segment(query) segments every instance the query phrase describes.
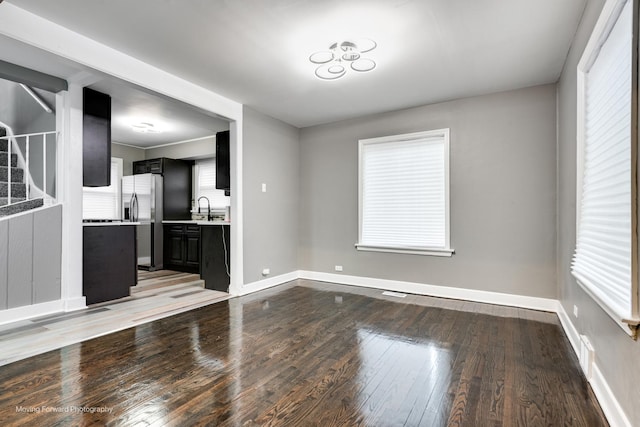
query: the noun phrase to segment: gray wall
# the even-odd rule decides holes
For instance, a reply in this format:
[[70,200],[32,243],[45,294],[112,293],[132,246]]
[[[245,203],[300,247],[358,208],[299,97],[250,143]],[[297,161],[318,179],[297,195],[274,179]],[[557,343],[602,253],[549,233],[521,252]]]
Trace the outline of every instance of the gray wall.
[[214,136],[203,139],[173,144],[145,150],[145,159],[151,159],[163,157],[178,159],[198,159],[215,157],[215,138]]
[[146,159],[145,158],[145,149],[137,148],[115,142],[113,142],[111,146],[111,153],[112,157],[123,158],[123,176],[128,176],[133,174],[132,169],[132,162]]
[[[0,99],[2,99],[0,106],[0,120],[13,128],[15,134],[42,132],[55,130],[55,115],[44,111],[41,106],[16,83],[8,80],[0,79]],[[38,89],[34,89],[47,103],[55,111],[55,95],[49,92]]]
[[[419,107],[301,129],[301,202],[300,269],[333,273],[335,264],[344,266],[344,274],[557,299],[555,270],[556,174],[555,151],[556,133],[555,84]],[[358,236],[357,192],[358,174],[358,139],[442,128],[451,128],[451,243],[456,252],[452,258],[357,251],[354,247]]]
[[[243,117],[243,175],[244,207],[244,282],[249,283],[265,278],[260,274],[264,268],[269,268],[272,276],[291,272],[298,269],[297,249],[298,245],[299,177],[299,129],[257,112],[244,106]],[[267,192],[263,193],[261,189],[262,183],[267,183]]]
[[0,310],[8,309],[61,299],[61,275],[62,205],[57,205],[46,209],[26,213],[16,216],[0,220]]
[[133,147],[119,142],[113,142],[111,148],[113,157],[118,157],[123,159],[123,175],[132,175],[132,163],[135,161],[164,157],[178,159],[196,159],[211,158],[215,157],[215,137],[211,137],[198,140],[146,149]]
[[[640,426],[640,407],[638,403],[640,396],[640,371],[637,366],[640,359],[640,342],[634,341],[583,291],[570,274],[570,264],[575,246],[576,229],[576,68],[605,0],[590,0],[587,5],[585,13],[566,62],[558,87],[558,268],[558,279],[561,302],[570,319],[580,334],[588,336],[595,350],[595,358],[598,366],[629,419],[632,425]],[[579,318],[573,316],[573,304],[579,308]]]

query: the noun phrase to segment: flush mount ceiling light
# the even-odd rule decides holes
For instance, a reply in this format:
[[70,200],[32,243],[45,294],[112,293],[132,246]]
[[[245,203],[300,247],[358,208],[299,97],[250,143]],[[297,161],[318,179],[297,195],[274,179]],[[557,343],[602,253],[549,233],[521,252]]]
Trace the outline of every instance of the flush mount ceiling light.
[[348,68],[358,72],[365,72],[373,70],[377,64],[371,59],[362,57],[363,53],[369,52],[376,48],[377,44],[373,40],[367,39],[361,39],[356,41],[347,41],[337,42],[330,45],[328,50],[316,52],[309,57],[310,62],[318,65],[315,71],[317,77],[324,80],[335,80],[345,75]]
[[152,123],[146,122],[141,122],[132,125],[132,129],[137,132],[142,133],[159,133],[162,131],[161,130],[155,127]]

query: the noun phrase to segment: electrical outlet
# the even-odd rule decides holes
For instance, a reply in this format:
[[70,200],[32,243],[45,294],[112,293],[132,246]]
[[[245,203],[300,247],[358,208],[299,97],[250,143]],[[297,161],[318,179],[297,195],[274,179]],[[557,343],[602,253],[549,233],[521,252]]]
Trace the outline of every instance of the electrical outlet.
[[262,270],[262,275],[264,276],[268,276],[270,273],[270,269],[268,268],[266,268]]
[[262,193],[267,192],[267,185],[266,183],[262,183],[262,192],[264,192]]
[[335,265],[335,271],[342,272],[343,270],[343,266],[339,265]]
[[573,307],[573,311],[574,317],[578,318],[578,309],[577,305],[574,305]]

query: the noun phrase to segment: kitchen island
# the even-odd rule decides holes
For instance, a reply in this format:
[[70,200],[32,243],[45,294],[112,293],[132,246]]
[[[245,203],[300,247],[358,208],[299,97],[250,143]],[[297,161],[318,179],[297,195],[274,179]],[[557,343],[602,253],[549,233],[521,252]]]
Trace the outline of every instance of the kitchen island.
[[137,222],[85,222],[83,226],[83,294],[86,298],[87,304],[93,304],[130,296],[130,287],[137,284],[137,261],[136,228]]

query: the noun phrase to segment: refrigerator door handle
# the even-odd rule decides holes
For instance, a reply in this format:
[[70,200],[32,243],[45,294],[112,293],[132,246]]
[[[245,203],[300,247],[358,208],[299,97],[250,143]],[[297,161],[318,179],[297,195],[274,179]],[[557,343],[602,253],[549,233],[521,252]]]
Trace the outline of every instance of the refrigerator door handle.
[[132,220],[133,222],[137,222],[139,217],[138,204],[138,200],[137,195],[135,192],[132,196]]
[[133,219],[134,213],[134,195],[132,194],[129,201],[128,207],[129,207],[128,212],[128,216],[129,217],[125,218],[132,222],[134,221],[134,217]]

